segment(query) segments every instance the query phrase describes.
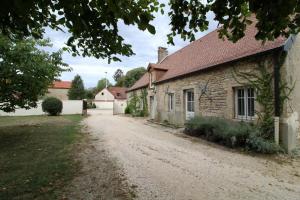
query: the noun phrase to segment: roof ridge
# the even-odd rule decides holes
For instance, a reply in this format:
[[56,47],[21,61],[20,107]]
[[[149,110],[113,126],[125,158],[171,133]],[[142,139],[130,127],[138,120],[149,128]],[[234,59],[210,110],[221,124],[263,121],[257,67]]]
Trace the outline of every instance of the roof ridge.
[[190,46],[196,42],[206,37],[212,33],[213,33],[219,30],[221,27],[219,27],[214,30],[210,32],[195,40],[191,42],[185,46],[181,48],[167,56],[159,63],[157,64],[163,64],[163,61],[165,61],[165,59],[178,53],[186,48]]

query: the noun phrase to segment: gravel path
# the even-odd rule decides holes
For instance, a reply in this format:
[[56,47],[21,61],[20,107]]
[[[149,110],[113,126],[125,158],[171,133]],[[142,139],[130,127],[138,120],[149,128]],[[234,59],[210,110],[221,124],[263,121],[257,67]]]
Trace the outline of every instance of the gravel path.
[[137,119],[121,116],[114,116],[109,112],[105,111],[91,111],[91,116],[87,118],[84,122],[88,127],[92,136],[99,139],[99,143],[94,145],[106,149],[112,159],[116,160],[132,187],[136,189],[137,199],[197,199],[216,200],[257,199],[300,200],[300,164],[299,160],[288,159],[284,157],[280,158],[274,158],[244,154],[202,141],[201,139],[197,139],[184,136],[177,131],[148,123],[143,119]]

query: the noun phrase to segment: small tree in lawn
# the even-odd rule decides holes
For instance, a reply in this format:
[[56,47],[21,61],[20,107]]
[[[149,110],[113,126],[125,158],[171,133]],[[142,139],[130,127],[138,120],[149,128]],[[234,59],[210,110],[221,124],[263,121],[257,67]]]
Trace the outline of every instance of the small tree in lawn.
[[69,99],[72,100],[80,100],[85,98],[85,91],[83,81],[79,75],[76,75],[73,80],[72,83],[71,87],[68,93]]
[[61,100],[57,98],[53,97],[47,97],[47,98],[43,100],[42,105],[42,110],[52,116],[56,116],[60,114],[61,113],[63,108],[63,104]]
[[60,76],[61,72],[69,70],[68,66],[62,60],[62,50],[50,53],[43,50],[39,47],[51,47],[51,44],[49,40],[35,40],[31,38],[25,39],[12,39],[1,34],[0,35],[0,110],[7,112],[13,112],[17,108],[22,108],[29,109],[36,106],[39,99],[47,93],[49,85],[51,85],[54,79]]

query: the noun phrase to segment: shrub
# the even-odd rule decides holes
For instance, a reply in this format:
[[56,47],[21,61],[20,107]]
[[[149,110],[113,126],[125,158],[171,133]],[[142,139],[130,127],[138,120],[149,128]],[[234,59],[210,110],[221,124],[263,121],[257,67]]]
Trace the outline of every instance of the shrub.
[[198,136],[204,136],[207,140],[221,143],[227,146],[233,147],[236,146],[241,146],[245,144],[248,137],[250,133],[254,131],[254,127],[248,124],[244,123],[233,122],[225,119],[214,117],[196,117],[186,122],[186,132],[191,135]]
[[246,148],[252,150],[256,152],[269,154],[278,153],[283,153],[284,151],[281,147],[273,142],[270,141],[257,136],[258,135],[250,135],[250,136],[247,141]]
[[228,120],[220,118],[214,117],[200,117],[198,116],[194,118],[187,121],[186,126],[185,132],[190,135],[202,137],[210,141],[217,142],[230,147],[241,147],[258,152],[265,153],[272,153],[281,152],[282,150],[279,146],[272,142],[264,139],[260,137],[260,129],[257,127],[251,124],[243,122],[235,122]]
[[134,110],[132,111],[131,112],[132,116],[135,117],[143,117],[147,116],[144,110]]
[[125,114],[131,114],[131,109],[129,105],[127,105],[125,109]]
[[96,108],[96,104],[91,102],[88,102],[87,105],[87,109],[95,109]]
[[45,112],[52,116],[54,116],[58,115],[62,112],[63,106],[62,101],[54,97],[49,97],[45,99],[44,99],[42,103],[42,108],[43,112]]

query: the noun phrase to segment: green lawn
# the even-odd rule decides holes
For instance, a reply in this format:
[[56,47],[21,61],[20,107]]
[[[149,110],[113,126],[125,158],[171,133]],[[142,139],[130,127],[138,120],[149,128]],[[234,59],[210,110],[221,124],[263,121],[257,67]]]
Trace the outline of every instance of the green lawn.
[[67,116],[60,116],[56,117],[44,116],[16,117],[0,117],[0,200],[23,199],[61,199],[62,187],[70,181],[78,169],[78,165],[73,158],[73,153],[74,143],[78,141],[82,136],[80,132],[79,122],[83,118],[79,115],[71,115]]

